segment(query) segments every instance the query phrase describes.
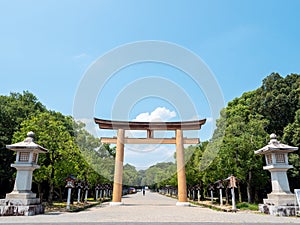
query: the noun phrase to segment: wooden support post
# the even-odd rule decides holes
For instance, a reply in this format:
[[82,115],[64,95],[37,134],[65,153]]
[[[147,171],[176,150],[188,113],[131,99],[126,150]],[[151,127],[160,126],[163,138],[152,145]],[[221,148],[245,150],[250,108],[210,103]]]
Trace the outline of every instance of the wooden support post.
[[154,137],[153,132],[153,130],[147,130],[147,138],[150,139],[148,138],[153,138]]
[[178,201],[176,205],[181,206],[189,206],[189,204],[187,200],[187,193],[186,182],[185,165],[184,154],[183,135],[183,131],[179,129],[177,129],[176,132],[176,151],[177,167],[178,187]]
[[112,201],[110,205],[120,205],[122,204],[121,200],[122,196],[122,180],[123,170],[124,150],[124,136],[125,132],[124,129],[118,129],[117,142],[116,148],[115,167],[114,178],[113,193],[113,197]]

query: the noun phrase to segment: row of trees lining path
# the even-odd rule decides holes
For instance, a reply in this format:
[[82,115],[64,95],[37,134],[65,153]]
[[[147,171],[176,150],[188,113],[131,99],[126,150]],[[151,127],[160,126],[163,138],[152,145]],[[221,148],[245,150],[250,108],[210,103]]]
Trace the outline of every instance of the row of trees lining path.
[[[254,151],[265,145],[269,140],[269,133],[275,133],[284,143],[300,147],[300,74],[290,74],[284,78],[275,72],[263,79],[262,86],[255,90],[247,92],[231,101],[220,113],[220,117],[217,122],[217,127],[211,139],[196,146],[189,146],[185,150],[187,161],[186,167],[187,183],[190,188],[196,185],[201,186],[202,196],[206,195],[207,188],[210,184],[231,174],[235,175],[239,179],[238,194],[240,201],[261,202],[271,187],[269,174],[262,170],[264,160],[260,157],[254,155]],[[84,129],[85,125],[77,122],[70,116],[66,116],[58,112],[49,110],[31,93],[26,91],[22,93],[12,93],[8,96],[0,96],[0,197],[2,198],[13,189],[15,170],[9,166],[15,159],[13,152],[5,149],[5,145],[21,141],[29,130],[35,131],[36,137],[35,141],[51,151],[47,154],[41,154],[39,158],[40,169],[34,172],[33,183],[33,189],[42,198],[50,203],[54,200],[63,200],[65,192],[65,179],[68,175],[72,174],[79,179],[88,182],[91,190],[99,183],[108,183],[112,181],[114,165],[115,148],[108,145],[101,145],[98,138],[91,135]],[[128,164],[124,165],[123,183],[135,186],[149,186],[157,189],[168,185],[177,187],[176,166],[173,162],[163,162],[152,166],[146,170],[137,171],[135,167]],[[300,166],[299,151],[290,155],[290,163],[295,167],[288,172],[291,189],[300,188]],[[201,160],[204,152],[207,148],[220,149],[216,158],[209,165],[201,166]]]

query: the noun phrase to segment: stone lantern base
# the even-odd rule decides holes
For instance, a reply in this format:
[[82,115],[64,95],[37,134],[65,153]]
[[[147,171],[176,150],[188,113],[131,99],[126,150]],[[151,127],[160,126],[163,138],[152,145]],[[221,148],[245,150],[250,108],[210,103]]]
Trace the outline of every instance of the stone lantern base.
[[279,193],[281,194],[269,193],[271,194],[267,194],[268,198],[263,200],[264,204],[260,204],[259,207],[259,211],[264,213],[267,214],[281,216],[296,216],[299,211],[299,207],[298,207],[296,202],[295,195],[293,194]]
[[287,206],[295,205],[296,201],[295,195],[293,194],[280,193],[276,194],[271,193],[266,196],[268,197],[267,199],[263,199],[264,204],[272,205],[276,205]]
[[7,194],[5,199],[0,199],[0,216],[30,216],[38,214],[43,214],[44,212],[44,208],[40,202],[40,198],[36,198],[36,194],[31,192],[14,192],[14,191],[8,194]]
[[259,211],[263,213],[272,215],[281,216],[295,216],[299,215],[299,207],[297,206],[279,206],[263,204],[259,204]]

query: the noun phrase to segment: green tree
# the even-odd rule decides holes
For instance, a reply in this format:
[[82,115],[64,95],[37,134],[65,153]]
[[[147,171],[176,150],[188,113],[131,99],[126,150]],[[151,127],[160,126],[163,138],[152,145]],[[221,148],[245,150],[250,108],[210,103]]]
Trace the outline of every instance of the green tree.
[[46,111],[46,108],[38,100],[32,93],[25,91],[22,94],[18,93],[12,93],[8,96],[0,96],[0,196],[4,197],[5,193],[7,193],[11,191],[13,187],[13,175],[15,170],[9,165],[15,161],[15,157],[12,151],[5,149],[5,146],[13,143],[13,134],[20,129],[21,122],[27,119],[33,115]]
[[106,183],[113,180],[114,172],[114,167],[115,147],[110,147],[110,144],[101,144],[99,138],[96,138],[83,128],[86,126],[82,123],[78,123],[74,125],[75,129],[76,142],[80,150],[80,152],[86,163],[86,165],[90,169],[82,169],[82,178],[80,179],[88,180],[90,176],[97,177],[94,173],[98,174],[98,180],[93,182],[102,183]]
[[170,162],[161,162],[148,168],[148,169],[143,172],[143,176],[141,180],[141,186],[145,186],[158,187],[166,185],[166,184],[176,186],[177,184],[177,179],[175,182],[174,177],[175,172],[176,174],[176,166],[174,163]]
[[[240,185],[247,190],[246,194],[248,201],[258,200],[259,190],[266,190],[267,179],[268,174],[262,168],[264,162],[262,157],[254,156],[253,151],[262,147],[269,141],[268,135],[273,132],[281,136],[284,134],[285,139],[290,143],[294,140],[294,145],[297,145],[297,129],[298,123],[294,113],[299,109],[300,104],[300,76],[296,74],[289,75],[284,78],[276,73],[274,73],[264,79],[261,87],[254,91],[248,92],[228,103],[227,107],[221,111],[220,118],[217,122],[217,127],[213,135],[202,156],[200,168],[205,169],[202,180],[205,185],[232,174],[236,175],[240,180]],[[290,160],[295,165],[294,175],[297,175],[298,156],[292,154]],[[215,158],[217,152],[217,157]]]
[[[294,122],[287,125],[284,130],[283,141],[284,143],[299,147],[300,147],[300,109],[296,112]],[[300,155],[299,150],[296,152],[290,153],[289,156],[289,162],[295,167],[288,171],[289,176],[291,177],[290,181],[291,189],[299,188],[300,186]]]
[[[202,183],[201,181],[202,179],[203,173],[204,172],[200,170],[200,164],[202,157],[204,151],[209,142],[206,141],[196,146],[189,146],[189,147],[185,149],[185,154],[186,152],[190,152],[193,154],[192,155],[189,160],[190,161],[187,161],[185,168],[186,169],[186,173],[187,185],[192,186]],[[186,153],[189,154],[191,153]]]
[[289,75],[284,78],[277,73],[273,73],[265,78],[261,87],[256,90],[256,98],[254,99],[253,110],[262,115],[270,122],[266,128],[268,134],[275,133],[279,136],[283,135],[284,128],[290,123],[294,121],[295,112],[299,109],[300,105],[300,75],[294,74]]
[[[25,134],[29,131],[33,131],[35,134],[35,141],[50,151],[46,154],[41,154],[39,157],[39,163],[41,164],[41,168],[36,171],[34,177],[33,181],[41,185],[42,181],[48,184],[49,188],[48,202],[52,204],[55,187],[62,187],[65,183],[65,178],[70,174],[75,174],[80,172],[80,168],[83,162],[83,161],[78,148],[66,125],[72,123],[70,117],[63,117],[62,114],[53,112],[45,112],[34,116],[29,119],[22,122],[21,125],[20,131],[15,132],[14,137],[15,142],[23,140]],[[61,189],[59,191],[61,194]]]
[[139,179],[139,174],[135,167],[129,164],[125,164],[123,168],[123,185],[134,186],[140,186]]
[[207,186],[208,184],[227,177],[232,174],[239,178],[240,182],[240,185],[245,186],[248,203],[253,201],[253,193],[258,191],[257,188],[257,184],[263,184],[262,168],[262,159],[257,158],[254,154],[254,151],[264,145],[267,135],[264,128],[268,125],[268,121],[254,111],[252,107],[253,100],[256,98],[256,91],[244,93],[240,98],[235,99],[229,103],[225,110],[221,115],[226,115],[226,118],[222,118],[218,121],[226,120],[226,123],[218,123],[216,132],[218,132],[219,124],[223,130],[225,124],[225,134],[221,143],[218,143],[219,151],[217,156],[205,172],[203,179],[205,185]]

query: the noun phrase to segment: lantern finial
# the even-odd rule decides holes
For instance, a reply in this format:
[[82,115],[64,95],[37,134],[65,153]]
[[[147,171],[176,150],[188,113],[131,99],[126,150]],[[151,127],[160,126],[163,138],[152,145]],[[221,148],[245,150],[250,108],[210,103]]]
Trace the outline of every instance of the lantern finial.
[[270,136],[270,143],[279,144],[280,143],[277,139],[277,135],[274,133],[273,132]]
[[34,138],[35,135],[33,131],[29,131],[27,134],[27,138],[28,137]]
[[29,143],[33,142],[35,134],[33,133],[35,132],[29,131],[27,134],[27,136],[24,141],[25,143]]

